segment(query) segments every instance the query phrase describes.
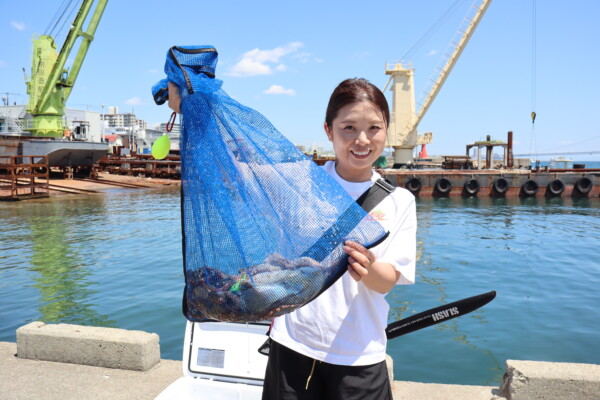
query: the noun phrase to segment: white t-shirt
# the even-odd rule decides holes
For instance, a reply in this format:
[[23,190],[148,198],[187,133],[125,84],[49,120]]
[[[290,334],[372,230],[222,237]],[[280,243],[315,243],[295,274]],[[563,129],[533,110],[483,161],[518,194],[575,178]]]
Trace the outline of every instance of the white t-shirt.
[[[363,283],[354,281],[349,273],[345,273],[333,285],[313,301],[291,313],[275,318],[270,335],[273,340],[297,352],[317,360],[340,365],[370,365],[384,361],[387,341],[385,333],[389,308],[385,295],[367,288]],[[416,249],[416,212],[414,196],[404,188],[397,188],[368,214],[379,221],[390,234],[388,238],[371,250],[379,261],[390,263],[401,275],[397,284],[414,284]],[[331,161],[325,164],[324,169],[337,180],[355,200],[370,187],[381,176],[374,171],[370,181],[357,183],[344,181],[335,171],[335,163]]]

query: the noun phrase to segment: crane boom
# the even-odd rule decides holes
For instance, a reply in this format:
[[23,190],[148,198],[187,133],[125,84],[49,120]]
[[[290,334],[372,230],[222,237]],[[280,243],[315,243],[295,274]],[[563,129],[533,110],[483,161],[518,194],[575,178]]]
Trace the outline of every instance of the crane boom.
[[[34,136],[61,137],[64,133],[63,118],[65,105],[76,80],[105,8],[109,0],[97,0],[86,30],[84,31],[83,26],[94,4],[95,0],[84,0],[71,27],[60,52],[56,55],[56,47],[52,36],[44,35],[34,40],[34,50],[31,77],[27,83],[30,99],[28,111],[32,114],[32,124],[27,128]],[[68,58],[74,49],[78,38],[82,38],[70,70],[64,68]]]
[[478,25],[490,4],[492,0],[484,0],[477,9],[475,15],[470,21],[460,40],[456,45],[453,52],[449,57],[445,65],[442,69],[438,78],[433,84],[431,89],[420,108],[413,126],[409,128],[412,129],[418,125],[434,100],[452,70]]
[[394,147],[394,165],[410,164],[413,160],[413,151],[415,146],[420,143],[429,143],[433,134],[429,133],[427,137],[419,138],[417,134],[417,128],[419,124],[443,85],[489,6],[492,0],[482,0],[472,17],[465,17],[468,25],[462,32],[461,39],[453,43],[453,50],[447,54],[447,59],[444,66],[440,70],[439,76],[433,82],[432,86],[426,93],[425,99],[422,103],[420,109],[416,113],[414,90],[414,70],[410,65],[405,65],[401,62],[388,62],[385,69],[387,74],[393,82],[391,89],[393,91],[392,114],[390,125],[388,131],[388,146]]

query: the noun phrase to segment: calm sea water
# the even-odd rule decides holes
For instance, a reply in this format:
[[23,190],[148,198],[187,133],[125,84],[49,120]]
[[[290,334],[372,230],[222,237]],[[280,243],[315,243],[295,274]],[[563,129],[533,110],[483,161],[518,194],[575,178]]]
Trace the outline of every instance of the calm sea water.
[[[497,299],[469,315],[389,341],[388,352],[394,359],[395,379],[462,384],[497,385],[501,380],[506,359],[541,360],[600,364],[599,330],[600,326],[600,252],[600,199],[458,199],[418,199],[418,269],[416,285],[396,287],[387,297],[392,307],[391,321],[449,302],[492,290],[497,290]],[[0,341],[15,341],[15,329],[35,320],[125,328],[159,333],[162,358],[181,359],[185,320],[180,311],[183,282],[178,190],[145,191],[116,189],[99,195],[0,204]]]

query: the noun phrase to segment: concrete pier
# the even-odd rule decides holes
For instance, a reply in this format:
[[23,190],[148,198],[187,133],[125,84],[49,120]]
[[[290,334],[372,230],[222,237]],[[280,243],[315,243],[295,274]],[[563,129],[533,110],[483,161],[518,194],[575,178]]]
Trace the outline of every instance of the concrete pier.
[[500,393],[509,400],[548,399],[575,400],[594,400],[600,398],[600,365],[568,363],[539,362],[529,361],[507,360],[506,372]]
[[[158,336],[150,333],[62,324],[52,325],[34,322],[17,329],[17,343],[0,342],[0,398],[9,400],[40,398],[51,400],[86,399],[153,399],[168,386],[183,375],[181,361],[153,359],[158,347]],[[600,365],[508,360],[504,380],[500,387],[435,384],[399,381],[392,382],[394,400],[478,400],[575,399],[580,400],[597,399],[600,392]],[[122,357],[126,359],[117,363],[113,361]]]
[[0,342],[0,400],[29,400],[33,399],[56,400],[73,400],[100,399],[121,400],[144,399],[153,399],[163,390],[182,375],[181,361],[163,360],[147,371],[137,371],[98,367],[68,363],[24,359],[17,356],[17,348],[16,343]]
[[93,327],[65,324],[46,324],[42,322],[32,322],[16,330],[17,350],[19,358],[59,362],[128,370],[147,371],[156,365],[160,360],[159,338],[158,334],[112,328]]

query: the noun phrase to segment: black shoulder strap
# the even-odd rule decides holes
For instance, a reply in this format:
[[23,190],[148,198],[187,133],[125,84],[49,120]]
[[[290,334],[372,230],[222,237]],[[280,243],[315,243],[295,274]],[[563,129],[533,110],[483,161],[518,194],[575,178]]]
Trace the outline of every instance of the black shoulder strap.
[[368,213],[374,209],[382,200],[395,190],[395,187],[385,180],[380,178],[366,191],[355,201]]
[[[368,213],[374,209],[382,200],[395,190],[395,187],[388,181],[380,178],[366,191],[355,201]],[[268,339],[259,347],[258,352],[264,355],[269,355],[271,340],[269,336]],[[323,292],[345,273],[345,269],[340,269],[337,275],[331,280],[329,284],[322,288],[314,298],[315,298]],[[389,234],[388,232],[377,244],[384,240]],[[265,335],[270,336],[271,326]],[[376,246],[375,244],[370,247]]]

